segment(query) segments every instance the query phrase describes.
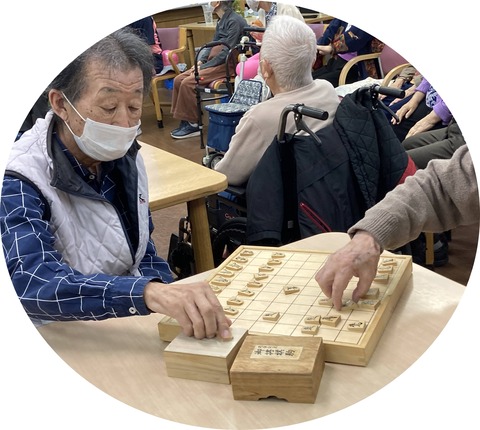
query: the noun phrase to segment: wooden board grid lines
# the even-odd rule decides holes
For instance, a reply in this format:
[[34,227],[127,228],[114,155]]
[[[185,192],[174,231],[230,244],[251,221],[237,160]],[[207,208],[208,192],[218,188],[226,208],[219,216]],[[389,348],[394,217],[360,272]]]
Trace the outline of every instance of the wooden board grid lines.
[[[315,274],[329,256],[329,252],[261,247],[241,245],[207,279],[232,320],[234,327],[242,327],[253,335],[312,336],[321,337],[325,346],[325,361],[336,363],[366,366],[412,273],[412,261],[410,256],[385,254],[380,257],[378,278],[373,282],[368,296],[357,304],[351,302],[351,295],[358,279],[353,277],[344,293],[345,306],[340,311],[336,311],[327,297],[323,295],[315,279]],[[167,317],[159,322],[159,335],[164,340],[171,340],[175,333],[175,321]],[[226,304],[235,303],[235,299],[240,299],[237,305]],[[315,328],[315,321],[321,322]],[[246,294],[247,290],[254,295]]]

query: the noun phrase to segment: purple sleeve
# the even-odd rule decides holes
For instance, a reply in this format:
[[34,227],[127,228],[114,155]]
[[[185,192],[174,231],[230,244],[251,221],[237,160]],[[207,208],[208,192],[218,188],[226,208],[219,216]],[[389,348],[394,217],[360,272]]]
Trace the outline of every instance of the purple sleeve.
[[[443,100],[437,92],[437,99],[436,103],[433,107],[433,109],[437,115],[441,118],[443,125],[447,125],[450,121],[452,119],[452,115],[447,106]],[[424,78],[423,78],[421,82],[415,90],[423,93],[426,94],[431,87],[430,83]]]
[[422,92],[422,93],[426,94],[431,85],[429,83],[424,77],[421,82],[416,89],[416,91]]
[[434,112],[441,118],[443,126],[444,125],[448,125],[452,118],[452,115],[450,111],[445,103],[441,97],[437,94],[437,99],[436,103],[433,107]]

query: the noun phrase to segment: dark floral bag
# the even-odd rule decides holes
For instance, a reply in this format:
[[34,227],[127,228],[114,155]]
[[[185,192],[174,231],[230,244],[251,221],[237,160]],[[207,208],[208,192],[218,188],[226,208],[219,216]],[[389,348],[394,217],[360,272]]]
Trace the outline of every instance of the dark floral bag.
[[[365,65],[367,76],[371,77],[375,79],[379,79],[382,77],[378,74],[376,65],[374,60],[366,60]],[[371,52],[374,53],[378,53],[382,52],[385,45],[383,42],[378,39],[374,37],[371,42]]]

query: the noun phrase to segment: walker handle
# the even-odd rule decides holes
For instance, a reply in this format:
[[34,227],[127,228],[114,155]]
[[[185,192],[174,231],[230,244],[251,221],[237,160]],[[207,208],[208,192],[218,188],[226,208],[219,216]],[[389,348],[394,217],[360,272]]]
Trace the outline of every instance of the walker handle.
[[314,108],[303,105],[297,105],[295,111],[296,111],[302,115],[303,115],[321,120],[327,120],[329,116],[328,112],[317,108]]
[[371,88],[371,92],[375,92],[386,96],[391,96],[395,98],[399,98],[403,99],[405,96],[405,91],[397,88],[381,86],[377,84],[373,84]]

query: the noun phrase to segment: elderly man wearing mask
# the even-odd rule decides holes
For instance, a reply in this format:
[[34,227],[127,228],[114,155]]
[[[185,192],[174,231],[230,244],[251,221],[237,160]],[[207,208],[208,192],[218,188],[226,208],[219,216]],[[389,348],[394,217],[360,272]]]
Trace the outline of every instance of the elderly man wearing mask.
[[0,224],[5,261],[14,287],[25,310],[36,325],[51,321],[98,320],[148,314],[154,312],[171,316],[179,322],[185,334],[199,338],[219,336],[229,338],[231,321],[225,316],[221,304],[206,281],[183,285],[170,284],[172,276],[168,263],[158,256],[151,235],[153,227],[149,209],[147,176],[136,135],[139,127],[144,97],[149,94],[153,62],[150,48],[133,30],[124,29],[111,34],[88,49],[65,68],[49,86],[48,94],[51,110],[14,144],[3,180],[0,211]]

